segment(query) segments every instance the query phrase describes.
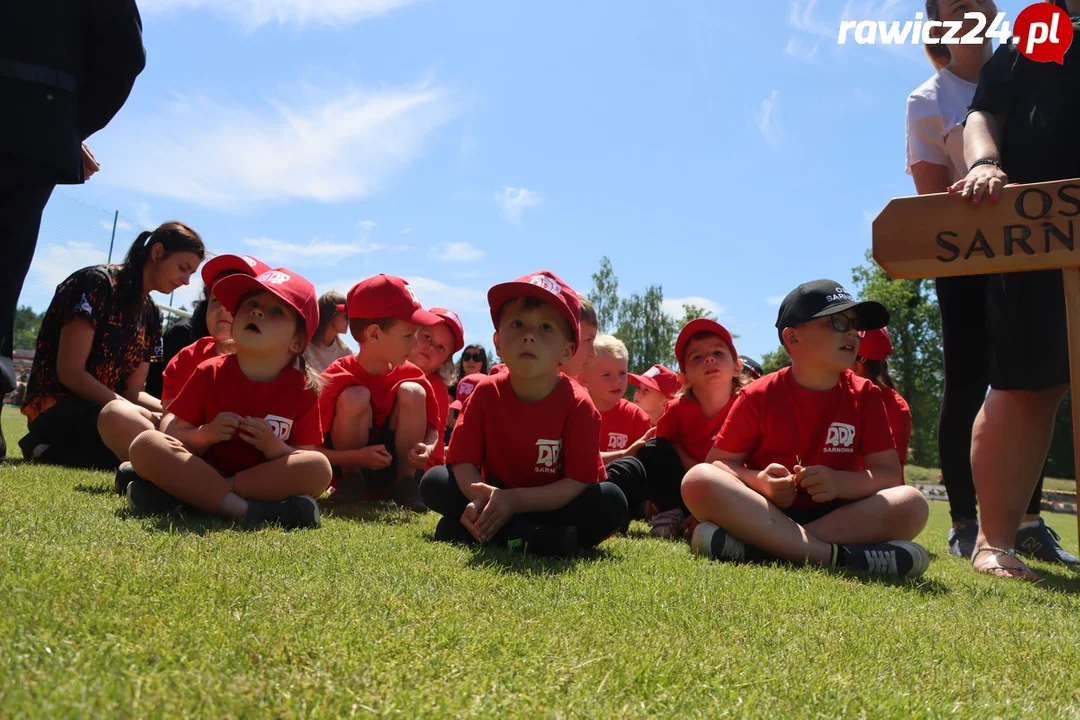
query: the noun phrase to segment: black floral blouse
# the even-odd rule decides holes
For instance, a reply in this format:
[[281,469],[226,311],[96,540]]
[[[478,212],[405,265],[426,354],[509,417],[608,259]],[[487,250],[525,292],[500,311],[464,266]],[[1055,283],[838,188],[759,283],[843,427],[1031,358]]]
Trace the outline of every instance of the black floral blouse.
[[161,314],[147,295],[139,318],[124,317],[121,293],[118,286],[120,265],[100,265],[85,268],[74,273],[59,285],[40,326],[35,355],[22,410],[30,422],[62,399],[75,396],[58,380],[57,359],[61,329],[65,324],[80,318],[88,320],[94,328],[94,339],[85,369],[105,386],[116,392],[125,392],[127,380],[141,363],[159,361],[161,352]]

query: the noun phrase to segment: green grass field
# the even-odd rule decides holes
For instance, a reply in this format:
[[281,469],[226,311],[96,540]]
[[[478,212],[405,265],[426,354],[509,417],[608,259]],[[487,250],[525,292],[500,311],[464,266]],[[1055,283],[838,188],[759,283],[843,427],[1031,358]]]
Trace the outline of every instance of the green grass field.
[[[177,524],[132,516],[111,492],[111,475],[9,463],[0,464],[0,717],[35,717],[525,717],[768,716],[783,717],[1066,717],[1080,712],[1080,578],[1037,564],[1046,579],[1039,587],[981,577],[946,552],[947,508],[936,502],[923,540],[936,557],[918,583],[888,583],[803,568],[722,564],[691,557],[687,545],[651,540],[637,524],[634,537],[610,540],[593,554],[573,562],[543,562],[495,551],[465,549],[430,541],[436,520],[379,508],[348,517],[327,515],[317,531],[244,530],[216,520]],[[1048,516],[1070,550],[1077,546],[1075,517]],[[20,419],[9,409],[2,416],[11,442]]]

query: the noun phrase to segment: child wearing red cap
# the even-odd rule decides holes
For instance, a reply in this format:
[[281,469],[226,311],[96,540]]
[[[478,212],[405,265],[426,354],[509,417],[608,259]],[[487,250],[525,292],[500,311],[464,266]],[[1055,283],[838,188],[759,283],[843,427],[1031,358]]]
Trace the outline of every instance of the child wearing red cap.
[[601,417],[600,446],[601,456],[606,464],[623,457],[634,457],[653,435],[654,430],[648,415],[639,407],[624,399],[627,386],[627,376],[628,352],[625,344],[613,336],[604,334],[596,337],[594,345],[595,353],[588,363],[582,376],[586,388]]
[[682,383],[677,373],[657,363],[643,374],[629,374],[629,383],[636,387],[633,402],[648,414],[652,424],[656,425],[667,406],[676,396],[682,388]]
[[[410,357],[410,361],[424,372],[437,400],[439,428],[445,427],[450,413],[449,384],[453,382],[456,369],[452,359],[453,354],[464,347],[464,328],[459,316],[453,311],[439,307],[432,307],[429,312],[441,319],[441,323],[428,327],[422,327],[418,330],[416,346]],[[436,446],[424,470],[445,462],[445,440],[443,432],[439,432]]]
[[581,307],[579,325],[581,338],[577,343],[574,354],[568,362],[564,363],[561,371],[568,377],[576,381],[581,377],[589,361],[595,355],[594,346],[595,339],[598,334],[598,320],[596,312],[591,302],[584,298],[579,298]]
[[424,371],[407,360],[416,348],[418,328],[440,325],[445,319],[423,309],[405,280],[384,273],[357,283],[348,293],[347,304],[351,333],[361,348],[359,353],[336,361],[322,374],[325,384],[319,401],[325,436],[325,454],[333,465],[343,470],[331,499],[337,502],[354,502],[389,497],[398,505],[417,512],[427,512],[419,494],[418,478],[436,449],[440,431],[438,398]]
[[688,472],[682,483],[682,497],[699,522],[690,541],[694,552],[719,559],[783,559],[900,577],[915,577],[925,571],[930,557],[923,548],[909,541],[923,529],[928,515],[928,504],[917,489],[905,486],[879,387],[849,371],[860,348],[858,331],[885,327],[889,312],[877,302],[857,302],[835,281],[821,280],[799,285],[782,302],[776,326],[793,365],[753,382],[741,391],[707,458],[710,464],[699,464]]
[[488,295],[497,349],[509,371],[484,378],[475,387],[464,406],[447,453],[447,465],[432,468],[425,475],[420,488],[426,503],[443,516],[436,530],[436,539],[485,542],[542,555],[566,556],[601,542],[625,523],[626,501],[620,490],[607,481],[599,450],[600,417],[585,390],[559,372],[574,354],[580,336],[580,302],[575,292],[550,271],[542,271],[490,288]]
[[[161,407],[166,410],[199,365],[205,360],[232,352],[232,315],[213,292],[216,283],[228,276],[240,274],[252,277],[271,268],[253,257],[224,254],[215,257],[203,265],[201,276],[205,288],[206,302],[205,323],[208,336],[200,338],[178,352],[170,359],[162,375]],[[103,441],[123,463],[128,460],[128,451],[132,442],[141,432],[160,427],[136,411],[134,404],[121,401],[112,401],[103,408],[98,419],[98,429]],[[116,474],[115,490],[122,495],[126,492],[126,483],[131,474],[127,471]],[[161,419],[160,428],[165,430],[172,417],[167,414]]]
[[857,376],[873,381],[881,389],[882,396],[902,471],[906,465],[912,431],[912,415],[909,405],[896,389],[889,373],[887,359],[894,351],[887,328],[880,328],[860,333],[859,355],[856,359],[853,369]]
[[315,499],[327,489],[332,475],[329,463],[317,449],[322,437],[318,409],[318,377],[307,368],[302,354],[319,320],[315,290],[308,280],[282,267],[252,277],[243,273],[223,279],[213,288],[216,296],[234,316],[233,331],[235,353],[212,358],[199,365],[169,408],[174,417],[167,434],[153,429],[140,433],[131,444],[127,498],[136,511],[162,514],[187,504],[204,512],[253,523],[276,521],[287,527],[318,527],[319,513]]
[[[462,377],[454,387],[455,391],[455,400],[449,404],[449,409],[452,414],[452,427],[456,427],[457,421],[460,417],[460,413],[475,388],[483,378],[488,377],[488,375],[481,373],[475,373]],[[446,444],[448,448],[450,437],[446,437]]]
[[320,322],[311,342],[305,352],[305,357],[310,367],[320,374],[337,360],[351,355],[352,351],[340,336],[349,330],[349,319],[346,310],[346,298],[337,292],[331,290],[319,297]]

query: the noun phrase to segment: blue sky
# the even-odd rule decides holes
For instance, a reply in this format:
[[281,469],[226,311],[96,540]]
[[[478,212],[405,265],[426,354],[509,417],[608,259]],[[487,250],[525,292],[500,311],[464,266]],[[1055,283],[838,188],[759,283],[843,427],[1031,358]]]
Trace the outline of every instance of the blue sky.
[[[920,47],[837,46],[840,19],[912,19],[922,2],[833,0],[530,2],[426,0],[140,0],[149,65],[114,123],[88,141],[103,168],[86,186],[58,188],[44,218],[39,249],[21,301],[43,310],[56,283],[74,269],[106,259],[113,208],[121,213],[115,255],[120,256],[140,228],[179,218],[197,228],[213,252],[246,252],[305,274],[320,290],[339,289],[380,271],[408,277],[425,305],[446,305],[462,314],[469,340],[491,341],[485,296],[490,284],[550,267],[584,295],[602,254],[611,257],[623,295],[660,282],[667,298],[707,305],[740,338],[739,351],[757,357],[777,347],[774,325],[779,298],[800,282],[825,276],[846,283],[870,244],[870,220],[893,197],[915,193],[904,168],[904,105],[907,94],[933,73]],[[1012,18],[1029,3],[1002,1],[998,6]],[[187,305],[200,289],[195,282],[174,299]]]

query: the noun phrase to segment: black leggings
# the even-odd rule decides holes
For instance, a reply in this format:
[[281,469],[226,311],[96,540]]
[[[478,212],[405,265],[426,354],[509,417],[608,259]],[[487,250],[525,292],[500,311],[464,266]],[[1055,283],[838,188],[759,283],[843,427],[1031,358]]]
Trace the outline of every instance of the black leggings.
[[686,511],[681,495],[681,482],[686,471],[674,446],[667,439],[650,439],[635,457],[620,458],[608,464],[607,469],[610,481],[622,489],[626,497],[632,519],[642,519],[643,507],[646,500],[652,500],[659,512],[679,508]]
[[[519,517],[529,524],[553,526],[574,526],[577,531],[578,545],[582,548],[594,547],[625,525],[627,513],[626,498],[618,487],[608,481],[587,486],[579,495],[562,508],[543,512],[523,513]],[[453,473],[448,465],[432,467],[423,477],[420,488],[424,503],[432,510],[455,521],[460,518],[469,501],[459,488]],[[494,481],[488,480],[490,484],[499,486]]]
[[[59,465],[67,467],[108,470],[116,469],[121,462],[104,443],[97,429],[97,421],[101,408],[95,404],[80,398],[62,398],[54,405],[40,414],[28,426],[28,433],[18,442],[26,459],[34,459],[40,463]],[[47,445],[48,449],[35,458],[34,451],[40,445]]]
[[[977,504],[970,459],[973,424],[989,389],[989,347],[986,323],[986,304],[987,280],[986,275],[936,279],[936,286],[942,322],[942,335],[944,358],[944,384],[939,416],[938,439],[942,478],[948,494],[952,520],[977,520]],[[1041,475],[1028,507],[1027,514],[1040,513],[1043,482]]]

